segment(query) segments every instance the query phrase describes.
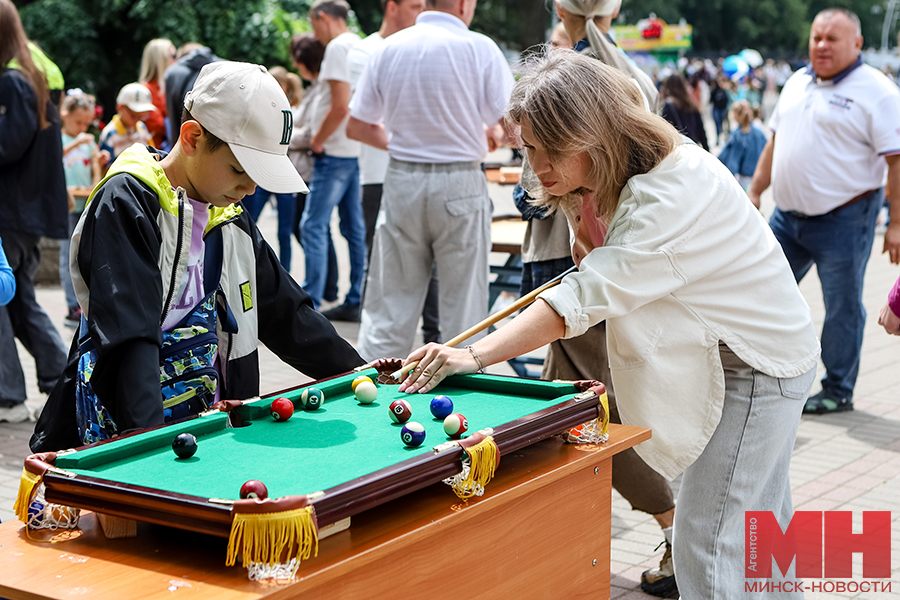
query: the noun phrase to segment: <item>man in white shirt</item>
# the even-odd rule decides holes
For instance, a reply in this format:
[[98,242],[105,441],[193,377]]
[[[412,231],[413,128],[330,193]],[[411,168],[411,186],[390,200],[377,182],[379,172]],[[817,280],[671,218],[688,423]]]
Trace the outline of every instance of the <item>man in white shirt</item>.
[[[383,47],[385,39],[395,33],[414,25],[417,17],[425,8],[425,0],[380,0],[384,16],[380,29],[362,40],[347,54],[351,72],[351,86],[355,90],[364,69],[373,55]],[[381,203],[384,181],[388,166],[389,156],[388,152],[362,143],[359,157],[362,205],[366,231],[367,257],[371,256],[374,234]],[[438,317],[438,295],[437,280],[434,276],[429,283],[429,289],[422,315],[423,322],[422,331],[426,342],[440,342],[440,333]],[[324,314],[330,317],[332,311],[328,311]]]
[[[844,9],[828,9],[819,13],[812,24],[809,49],[811,64],[788,79],[769,124],[775,133],[762,152],[748,195],[758,208],[761,194],[771,183],[776,207],[769,223],[785,252],[798,283],[815,263],[822,286],[826,312],[821,339],[823,363],[827,369],[821,392],[808,398],[804,412],[815,414],[853,410],[852,396],[858,372],[866,313],[862,301],[863,278],[873,243],[877,215],[883,203],[885,181],[891,189],[900,189],[900,92],[884,75],[863,63],[859,53],[863,40],[857,15]],[[893,263],[900,263],[900,202],[892,204],[892,224],[885,235],[884,248]]]
[[365,228],[359,194],[359,143],[347,138],[346,129],[351,91],[349,52],[360,39],[349,30],[346,23],[350,8],[346,0],[316,0],[309,9],[310,21],[316,39],[326,46],[318,80],[323,89],[312,110],[313,135],[309,145],[316,154],[310,191],[300,223],[302,244],[305,256],[306,279],[303,286],[317,308],[322,302],[327,274],[327,240],[333,208],[338,207],[341,223],[341,233],[348,241],[351,269],[349,290],[340,309],[345,320],[357,320],[366,261]]
[[508,102],[513,81],[508,65],[497,45],[487,37],[468,30],[478,0],[426,0],[427,11],[419,15],[415,26],[392,35],[367,65],[352,102],[347,136],[390,152],[390,162],[384,185],[381,220],[375,237],[359,336],[359,349],[363,357],[404,356],[411,350],[416,325],[423,306],[434,262],[440,283],[439,310],[443,331],[454,336],[483,319],[487,314],[491,205],[480,164],[490,145],[495,148],[503,134],[499,124]]

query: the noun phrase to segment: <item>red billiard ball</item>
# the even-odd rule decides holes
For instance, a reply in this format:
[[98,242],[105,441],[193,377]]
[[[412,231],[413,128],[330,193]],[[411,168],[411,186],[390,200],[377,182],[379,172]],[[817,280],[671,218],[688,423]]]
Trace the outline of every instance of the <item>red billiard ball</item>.
[[467,431],[468,427],[467,419],[460,413],[452,413],[445,418],[443,422],[443,427],[446,434],[452,439],[458,439],[461,435]]
[[271,404],[270,409],[273,418],[277,421],[286,421],[293,415],[294,409],[293,403],[289,399],[282,397],[275,399]]
[[389,407],[390,415],[391,419],[396,423],[404,423],[410,419],[412,415],[411,406],[405,399],[399,399],[392,402]]
[[268,496],[268,491],[265,485],[261,482],[257,480],[249,480],[243,484],[240,489],[240,499],[266,499]]

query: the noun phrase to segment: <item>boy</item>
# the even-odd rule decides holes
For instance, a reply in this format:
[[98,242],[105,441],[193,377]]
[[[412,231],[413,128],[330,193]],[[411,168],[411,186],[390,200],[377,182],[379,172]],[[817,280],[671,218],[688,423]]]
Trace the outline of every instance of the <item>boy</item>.
[[[204,66],[192,91],[186,96],[179,140],[168,156],[138,144],[124,151],[89,201],[73,236],[71,266],[73,282],[83,312],[82,337],[93,343],[97,354],[92,373],[79,364],[80,348],[76,337],[65,371],[38,422],[30,444],[34,452],[78,446],[94,439],[85,433],[84,421],[97,415],[84,414],[80,392],[88,378],[108,437],[129,429],[153,426],[165,422],[160,379],[161,339],[196,308],[210,282],[210,263],[220,264],[218,314],[215,399],[246,399],[259,394],[258,341],[262,341],[284,361],[314,378],[337,375],[365,362],[314,308],[308,295],[291,279],[246,213],[236,204],[259,185],[281,194],[308,191],[286,155],[291,131],[290,106],[278,83],[261,66],[223,61]],[[219,262],[208,249],[219,244]]]
[[150,91],[140,83],[130,83],[122,88],[117,97],[117,113],[103,130],[99,138],[100,149],[109,152],[112,161],[127,148],[136,143],[149,144],[152,137],[143,121],[157,108],[152,103]]

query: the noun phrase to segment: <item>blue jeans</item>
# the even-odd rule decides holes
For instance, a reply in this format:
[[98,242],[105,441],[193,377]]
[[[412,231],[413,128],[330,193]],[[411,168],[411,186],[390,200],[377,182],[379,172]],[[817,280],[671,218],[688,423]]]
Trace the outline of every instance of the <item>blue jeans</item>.
[[348,242],[350,259],[350,288],[344,300],[345,304],[359,304],[361,300],[361,286],[365,272],[366,255],[365,230],[360,193],[358,162],[356,158],[344,158],[322,155],[315,159],[313,175],[301,223],[301,242],[305,253],[306,279],[303,286],[317,308],[322,303],[328,268],[328,240],[332,211],[337,206],[340,219],[340,232]]
[[884,199],[884,189],[879,189],[853,204],[819,216],[804,217],[776,208],[770,219],[771,229],[780,243],[798,283],[803,278],[812,265],[816,265],[822,288],[826,313],[821,336],[822,360],[827,370],[821,386],[827,393],[851,399],[858,373],[866,314],[862,299],[865,269],[871,253],[877,216]]
[[721,136],[723,129],[723,124],[727,116],[727,109],[719,109],[713,108],[712,114],[716,128],[717,136]]
[[255,193],[244,198],[243,202],[254,222],[256,222],[270,196],[274,195],[277,203],[278,219],[278,226],[277,235],[279,246],[279,258],[283,267],[290,273],[292,252],[291,247],[291,237],[295,207],[295,194],[276,194],[267,191],[257,186]]

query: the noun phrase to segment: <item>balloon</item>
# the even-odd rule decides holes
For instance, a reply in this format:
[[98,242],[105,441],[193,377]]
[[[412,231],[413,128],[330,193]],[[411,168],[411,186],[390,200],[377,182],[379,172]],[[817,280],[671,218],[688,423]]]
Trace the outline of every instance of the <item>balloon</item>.
[[737,55],[733,55],[724,59],[722,67],[723,70],[728,77],[733,79],[742,77],[744,75],[748,72],[750,67],[744,59]]
[[764,61],[762,57],[758,51],[751,49],[744,49],[738,54],[751,68],[756,68],[762,65]]

